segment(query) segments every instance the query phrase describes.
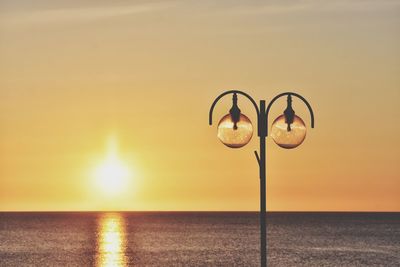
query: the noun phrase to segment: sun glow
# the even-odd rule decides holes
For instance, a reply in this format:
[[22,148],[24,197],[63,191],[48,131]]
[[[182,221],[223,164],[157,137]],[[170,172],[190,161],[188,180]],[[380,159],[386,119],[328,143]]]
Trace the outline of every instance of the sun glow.
[[123,193],[127,188],[129,184],[132,175],[130,170],[123,161],[119,158],[116,145],[116,141],[110,141],[108,150],[106,158],[95,168],[93,176],[94,176],[94,182],[97,188],[103,193],[109,195],[115,195]]

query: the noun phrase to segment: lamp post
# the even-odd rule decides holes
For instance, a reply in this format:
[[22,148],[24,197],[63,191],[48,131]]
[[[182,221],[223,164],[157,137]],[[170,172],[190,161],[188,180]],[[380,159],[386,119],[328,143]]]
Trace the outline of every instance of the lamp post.
[[222,118],[218,125],[218,137],[222,143],[231,148],[239,148],[247,144],[251,139],[253,132],[253,127],[249,118],[242,113],[238,106],[238,94],[247,98],[253,105],[257,114],[257,129],[260,142],[260,152],[254,151],[259,166],[260,186],[260,237],[261,267],[267,267],[266,210],[266,138],[268,135],[268,117],[271,106],[278,99],[287,95],[287,106],[282,115],[275,119],[271,128],[271,135],[276,144],[285,149],[291,149],[297,147],[304,141],[306,134],[306,127],[302,119],[296,115],[292,107],[292,97],[296,97],[303,101],[307,106],[311,116],[311,128],[314,128],[314,115],[311,106],[304,97],[296,93],[290,92],[281,93],[273,98],[266,107],[266,100],[260,100],[259,106],[251,96],[244,92],[237,90],[229,90],[219,95],[212,104],[209,113],[209,124],[212,125],[212,117],[214,108],[218,101],[224,96],[229,94],[233,94],[232,103],[232,107],[227,115]]

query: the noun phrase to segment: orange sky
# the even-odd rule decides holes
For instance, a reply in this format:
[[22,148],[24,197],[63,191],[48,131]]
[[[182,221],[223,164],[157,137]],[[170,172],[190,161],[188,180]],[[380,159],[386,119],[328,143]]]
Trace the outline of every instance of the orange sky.
[[[216,135],[216,126],[208,127],[208,109],[214,98],[224,90],[239,89],[246,91],[256,99],[270,99],[280,92],[295,91],[306,97],[314,108],[317,128],[308,130],[305,142],[294,151],[278,148],[271,139],[267,141],[267,209],[272,210],[321,210],[400,211],[399,101],[400,97],[400,6],[397,1],[379,1],[338,1],[321,3],[317,1],[273,2],[191,1],[134,2],[118,1],[80,1],[76,4],[69,1],[17,1],[0,1],[0,210],[257,210],[259,206],[258,167],[253,152],[259,145],[256,137],[243,149],[229,149],[221,144]],[[130,169],[130,178],[119,195],[106,194],[97,187],[93,172],[106,157],[110,140],[114,140],[118,157]],[[218,121],[230,109],[230,96],[216,107],[214,121]],[[239,96],[239,108],[255,123],[255,115],[251,106]],[[309,126],[309,116],[302,104],[295,99],[293,103],[295,111]],[[273,107],[270,120],[280,115],[284,108],[284,100]]]

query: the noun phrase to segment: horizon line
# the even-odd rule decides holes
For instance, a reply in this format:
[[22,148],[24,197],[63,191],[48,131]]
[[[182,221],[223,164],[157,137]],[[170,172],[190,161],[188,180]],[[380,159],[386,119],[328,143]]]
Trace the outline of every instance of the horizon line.
[[[0,213],[258,213],[261,211],[255,210],[0,210]],[[267,211],[267,213],[400,213],[400,210],[389,210],[385,211],[379,210],[380,211],[372,210],[364,210],[360,211],[354,210],[355,211],[339,210],[330,210],[326,211],[322,210],[276,210],[272,211]]]

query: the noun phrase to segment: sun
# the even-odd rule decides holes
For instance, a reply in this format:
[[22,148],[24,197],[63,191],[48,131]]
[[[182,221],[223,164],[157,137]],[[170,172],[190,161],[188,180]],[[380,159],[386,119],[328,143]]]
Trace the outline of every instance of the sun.
[[131,176],[131,172],[127,165],[119,158],[115,145],[112,143],[109,147],[106,158],[102,161],[98,165],[94,170],[93,174],[94,178],[94,182],[98,190],[104,194],[114,196],[122,193],[128,188]]
[[120,160],[116,158],[109,158],[98,167],[95,171],[96,184],[97,184],[99,188],[103,193],[110,194],[115,195],[113,194],[121,193],[127,185],[130,172],[129,172],[128,168],[124,166]]

